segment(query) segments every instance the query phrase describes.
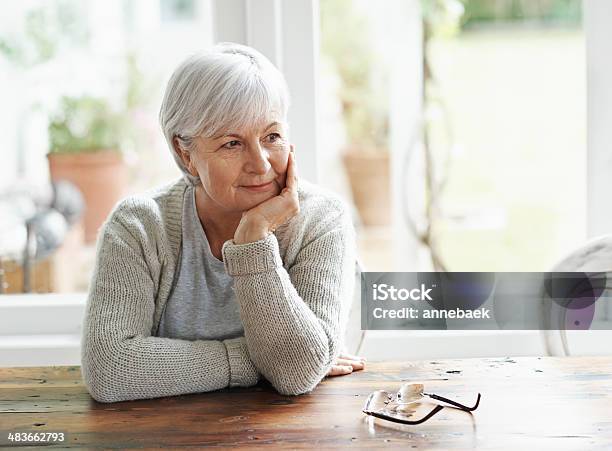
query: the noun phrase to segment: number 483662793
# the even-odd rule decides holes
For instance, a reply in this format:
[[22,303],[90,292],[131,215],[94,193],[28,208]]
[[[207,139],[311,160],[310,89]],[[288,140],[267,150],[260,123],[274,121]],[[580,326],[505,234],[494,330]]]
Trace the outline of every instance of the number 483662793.
[[7,437],[9,442],[28,442],[32,443],[49,442],[65,442],[65,434],[62,432],[10,432]]

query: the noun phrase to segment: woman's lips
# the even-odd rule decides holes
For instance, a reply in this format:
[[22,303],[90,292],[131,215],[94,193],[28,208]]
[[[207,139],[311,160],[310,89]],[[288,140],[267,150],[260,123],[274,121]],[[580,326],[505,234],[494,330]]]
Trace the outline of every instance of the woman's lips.
[[244,188],[248,190],[248,191],[257,192],[263,192],[267,191],[274,186],[274,181],[270,181],[270,182],[260,185],[243,185],[242,188]]

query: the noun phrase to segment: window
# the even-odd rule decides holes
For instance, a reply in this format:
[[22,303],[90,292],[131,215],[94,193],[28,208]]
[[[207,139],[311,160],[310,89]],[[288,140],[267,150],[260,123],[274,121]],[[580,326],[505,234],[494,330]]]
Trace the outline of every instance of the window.
[[[586,95],[585,47],[580,1],[508,1],[444,0],[413,2],[411,11],[403,2],[385,2],[385,6],[354,0],[321,0],[322,86],[329,90],[322,95],[322,102],[331,102],[325,94],[335,93],[335,103],[324,109],[336,120],[326,120],[323,132],[330,147],[340,147],[362,223],[362,247],[371,269],[444,269],[456,271],[545,271],[586,238]],[[422,243],[393,257],[399,242],[416,233],[406,223],[406,209]],[[395,167],[406,164],[395,177],[376,165]],[[395,102],[418,105],[420,111],[392,107]],[[423,85],[422,90],[402,91],[402,84]],[[394,28],[413,28],[412,36]],[[409,130],[396,140],[400,127]],[[436,261],[425,251],[433,247]],[[423,20],[414,21],[419,11]],[[390,185],[383,182],[391,176]]]
[[[95,258],[95,240],[97,230],[114,205],[121,197],[148,189],[180,176],[159,127],[157,117],[165,82],[180,60],[213,42],[211,1],[207,0],[145,2],[55,0],[19,2],[5,8],[0,23],[1,106],[0,113],[4,125],[0,133],[4,143],[0,182],[0,208],[2,212],[0,248],[5,293],[22,293],[29,273],[29,290],[33,292],[83,292],[87,290]],[[47,216],[38,225],[38,252],[32,251],[31,270],[25,269],[21,261],[26,243],[25,219],[37,211],[42,215],[48,213],[50,190],[49,177],[64,177],[68,171],[85,195],[82,221],[66,227],[57,216]],[[120,150],[121,158],[108,154],[100,164],[108,168],[82,177],[84,171],[85,157],[100,158],[105,152],[88,152],[92,149]],[[46,156],[50,150],[62,157]],[[50,248],[44,253],[39,252],[46,244]]]
[[180,22],[189,21],[195,18],[195,0],[160,0],[161,8],[161,18],[163,23]]
[[[426,270],[433,267],[427,246],[418,246],[404,216],[406,205],[419,232],[426,230],[426,163],[418,123],[426,123],[433,154],[436,181],[444,175],[448,185],[439,197],[432,228],[441,261],[452,270],[545,270],[558,258],[590,235],[608,233],[612,225],[607,196],[612,186],[607,156],[612,138],[610,124],[612,67],[609,63],[612,7],[607,0],[584,1],[585,19],[582,26],[582,1],[460,1],[390,0],[376,4],[363,0],[292,0],[290,4],[279,0],[211,0],[143,2],[54,0],[11,2],[0,18],[0,137],[4,143],[0,171],[0,248],[10,247],[10,254],[2,254],[3,282],[11,292],[22,292],[23,269],[19,263],[25,242],[25,231],[18,219],[34,205],[25,199],[8,207],[7,199],[19,200],[15,193],[45,192],[48,178],[48,121],[63,94],[101,96],[115,113],[129,106],[131,132],[123,144],[128,177],[125,195],[171,180],[179,175],[158,129],[156,116],[165,79],[183,56],[220,39],[254,45],[284,69],[293,95],[292,132],[299,144],[302,173],[352,200],[358,197],[348,184],[347,166],[341,156],[353,132],[377,158],[386,153],[389,173],[375,173],[379,183],[361,185],[362,191],[389,190],[363,207],[383,223],[367,223],[358,211],[360,254],[368,270]],[[79,233],[66,237],[64,253],[33,264],[33,292],[79,292],[78,298],[63,295],[27,297],[32,304],[60,302],[64,308],[82,307],[94,259],[93,244],[82,245]],[[348,39],[345,54],[360,63],[366,50],[372,57],[365,74],[357,67],[341,73],[338,66],[339,49],[330,48],[330,30]],[[425,52],[438,84],[434,85],[423,76],[422,13],[440,20]],[[535,334],[507,335],[507,352],[541,353]],[[421,336],[428,356],[446,353],[448,337]],[[397,336],[382,336],[370,346],[378,352],[385,343],[396,345]],[[476,343],[494,343],[474,336],[469,339],[471,355],[483,355]],[[421,6],[446,4],[439,16]],[[357,76],[352,90],[342,86],[343,77]],[[10,316],[12,322],[32,323],[32,316]],[[72,310],[67,317],[77,321],[81,314]],[[346,109],[352,102],[354,107],[347,124]],[[588,125],[585,104],[589,95]]]

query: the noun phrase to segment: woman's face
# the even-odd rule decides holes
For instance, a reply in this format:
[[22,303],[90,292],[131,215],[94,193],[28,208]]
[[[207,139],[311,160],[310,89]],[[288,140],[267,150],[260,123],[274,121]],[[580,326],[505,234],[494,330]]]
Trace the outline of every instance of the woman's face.
[[181,152],[183,160],[191,173],[200,177],[205,195],[221,209],[233,212],[243,212],[279,194],[284,187],[290,146],[288,142],[286,125],[275,116],[248,130],[229,130],[211,138],[197,137],[194,142],[196,147],[190,152]]

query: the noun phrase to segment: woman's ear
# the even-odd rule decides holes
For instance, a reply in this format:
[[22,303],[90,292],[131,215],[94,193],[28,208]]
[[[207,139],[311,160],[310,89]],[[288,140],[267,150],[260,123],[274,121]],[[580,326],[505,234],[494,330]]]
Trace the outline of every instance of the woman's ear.
[[188,160],[189,156],[188,155],[184,155],[185,151],[181,149],[179,139],[176,135],[172,141],[173,149],[175,153],[179,156],[185,165],[187,165],[188,161],[186,161],[186,157]]
[[190,174],[194,176],[198,176],[197,172],[194,166],[192,161],[190,152],[181,148],[180,143],[178,137],[175,136],[172,141],[174,150],[181,159],[185,167]]

